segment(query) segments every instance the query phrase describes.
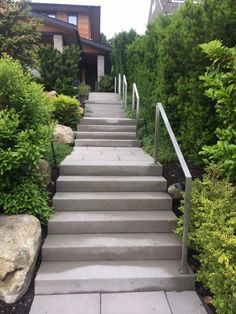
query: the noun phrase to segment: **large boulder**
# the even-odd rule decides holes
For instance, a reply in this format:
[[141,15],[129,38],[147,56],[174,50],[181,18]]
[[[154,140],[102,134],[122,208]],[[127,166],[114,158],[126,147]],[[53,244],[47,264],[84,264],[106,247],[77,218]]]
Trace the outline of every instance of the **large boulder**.
[[39,169],[41,173],[45,176],[45,182],[47,185],[51,183],[52,182],[51,175],[52,172],[50,163],[47,161],[43,159],[42,158],[39,162]]
[[11,215],[13,216],[0,215],[0,299],[8,303],[13,303],[17,301],[26,293],[33,275],[34,269],[41,243],[41,226],[39,220],[33,216],[29,215]]
[[55,129],[54,132],[54,143],[63,144],[73,144],[75,139],[73,130],[69,127],[57,124]]
[[183,197],[185,189],[185,184],[181,182],[180,183],[176,183],[169,186],[168,191],[169,195],[175,200],[179,200],[183,199]]

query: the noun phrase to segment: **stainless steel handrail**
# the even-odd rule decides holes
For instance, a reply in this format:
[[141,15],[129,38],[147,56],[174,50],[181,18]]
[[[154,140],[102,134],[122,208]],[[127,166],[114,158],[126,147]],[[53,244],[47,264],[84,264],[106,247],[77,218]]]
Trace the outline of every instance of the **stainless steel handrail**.
[[127,108],[127,86],[128,88],[126,77],[127,76],[123,75],[123,84],[122,95],[125,107],[125,111]]
[[114,80],[114,92],[117,93],[117,78],[115,75]]
[[[132,112],[133,116],[136,108],[136,136],[138,137],[139,120],[140,103],[140,99],[139,94],[136,83],[133,83],[132,92]],[[136,107],[135,109],[135,105],[136,103]]]
[[185,186],[184,209],[184,220],[183,227],[182,248],[182,252],[180,270],[181,273],[187,273],[187,257],[188,249],[187,244],[189,225],[189,220],[191,201],[191,195],[192,177],[185,160],[172,129],[167,116],[163,107],[161,103],[157,103],[156,108],[155,131],[155,135],[154,158],[154,162],[157,163],[158,157],[159,142],[160,132],[160,114],[162,118],[170,138],[182,169],[185,176]]
[[121,75],[119,72],[118,79],[118,94],[121,99]]

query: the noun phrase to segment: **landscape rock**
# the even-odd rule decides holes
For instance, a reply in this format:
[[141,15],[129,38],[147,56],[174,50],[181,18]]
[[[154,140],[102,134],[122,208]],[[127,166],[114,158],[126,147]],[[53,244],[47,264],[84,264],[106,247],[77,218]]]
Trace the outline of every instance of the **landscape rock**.
[[47,95],[49,98],[52,98],[57,96],[57,92],[53,90],[53,91],[48,92]]
[[75,140],[74,135],[74,134],[73,130],[69,127],[57,124],[55,129],[54,132],[54,143],[63,144],[73,144]]
[[80,114],[83,115],[84,115],[84,108],[80,106],[79,111],[80,109]]
[[29,215],[14,215],[10,216],[4,215],[0,215],[0,299],[7,303],[13,303],[19,300],[27,291],[33,275],[34,269],[41,243],[41,226],[39,220],[33,216]]
[[184,192],[185,188],[185,185],[182,183],[177,183],[170,185],[168,189],[168,192],[171,197],[175,200],[179,200],[183,199]]
[[49,162],[43,159],[42,158],[39,162],[39,169],[42,174],[45,175],[45,181],[47,185],[51,183],[52,182],[51,175],[52,169],[51,171],[51,166]]

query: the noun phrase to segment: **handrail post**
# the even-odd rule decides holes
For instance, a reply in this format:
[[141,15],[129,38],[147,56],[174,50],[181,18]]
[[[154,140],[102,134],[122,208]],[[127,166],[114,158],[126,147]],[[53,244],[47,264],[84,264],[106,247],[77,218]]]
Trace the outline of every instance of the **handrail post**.
[[187,242],[188,238],[189,224],[190,216],[191,196],[191,192],[192,178],[190,177],[186,177],[185,191],[184,204],[184,210],[183,225],[183,229],[182,248],[182,254],[181,261],[180,272],[184,274],[187,273],[187,268],[188,248],[188,244]]
[[139,113],[140,105],[140,101],[139,97],[137,97],[137,101],[136,112],[136,136],[138,139],[138,135],[139,123]]
[[133,83],[132,90],[132,116],[134,116],[135,104],[135,92],[134,88],[135,84],[134,86],[135,83]]
[[117,93],[117,78],[115,75],[114,80],[114,92]]
[[121,75],[119,72],[118,79],[118,90],[119,98],[121,98]]
[[156,107],[155,124],[155,132],[154,149],[154,163],[157,164],[159,155],[159,141],[160,133],[159,135],[160,131],[160,112],[158,104]]

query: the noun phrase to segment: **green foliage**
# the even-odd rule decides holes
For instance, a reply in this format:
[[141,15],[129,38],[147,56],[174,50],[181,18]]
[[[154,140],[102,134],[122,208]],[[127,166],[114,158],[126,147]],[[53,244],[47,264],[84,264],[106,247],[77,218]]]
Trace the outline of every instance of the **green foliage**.
[[75,98],[63,95],[59,95],[58,97],[52,97],[51,101],[53,108],[53,118],[58,121],[59,124],[65,125],[75,129],[79,121],[80,117],[80,105],[79,101]]
[[186,156],[196,162],[200,162],[199,152],[204,144],[215,144],[216,137],[214,132],[218,125],[218,117],[215,110],[214,101],[204,95],[204,83],[198,78],[205,70],[209,62],[198,45],[217,38],[230,47],[235,45],[236,31],[236,13],[234,0],[205,0],[198,3],[188,1],[174,14],[167,16],[159,16],[153,24],[149,25],[145,35],[135,37],[131,44],[127,45],[122,43],[123,47],[122,62],[113,58],[114,64],[125,64],[122,68],[127,74],[129,83],[136,82],[140,94],[142,111],[140,116],[147,120],[148,125],[154,123],[155,112],[155,103],[160,100],[164,105],[175,133]]
[[99,82],[99,92],[112,92],[114,91],[113,76],[114,75],[105,74],[107,75],[102,76]]
[[42,224],[46,224],[48,220],[52,214],[52,208],[49,207],[47,202],[48,200],[48,194],[43,183],[40,186],[39,182],[36,182],[32,179],[27,179],[13,186],[9,192],[3,192],[1,195],[0,204],[4,209],[5,214],[28,214],[36,216],[40,220]]
[[[31,209],[31,213],[39,214],[40,210],[31,199],[26,194],[30,191],[25,191],[25,200],[22,195],[23,190],[16,190],[25,182],[35,186],[35,190],[37,195],[45,196],[45,201],[47,204],[47,198],[42,189],[41,176],[36,174],[39,173],[38,164],[44,153],[46,146],[50,140],[52,135],[51,109],[48,105],[48,98],[43,92],[43,87],[31,81],[31,76],[24,73],[20,63],[7,56],[0,59],[0,79],[1,83],[0,88],[0,196],[1,194],[0,202],[5,212],[10,213],[10,203],[15,204],[12,208],[12,213],[17,212],[15,201],[15,196],[13,190],[20,194],[18,207],[24,207],[24,201],[28,199],[28,205],[25,210]],[[44,207],[42,202],[42,212]]]
[[6,53],[15,59],[18,59],[22,65],[27,66],[34,66],[36,62],[37,56],[37,50],[40,40],[40,34],[36,30],[39,24],[35,18],[31,17],[30,12],[30,7],[28,1],[22,0],[17,2],[10,0],[9,1],[1,0],[0,3],[0,57],[5,53]]
[[[219,180],[212,175],[206,174],[201,182],[198,178],[193,182],[190,218],[189,245],[199,253],[198,258],[201,263],[201,266],[197,274],[197,279],[203,282],[211,291],[214,295],[214,299],[213,303],[217,309],[217,313],[224,314],[234,314],[236,306],[236,213],[236,206],[235,188],[230,184],[228,180]],[[178,233],[182,235],[182,229],[183,219],[179,217],[178,226],[179,224]],[[184,206],[182,201],[181,211],[184,212]]]
[[201,45],[201,47],[211,60],[212,64],[207,70],[204,76],[199,77],[204,81],[204,85],[207,89],[205,93],[207,96],[216,102],[216,109],[219,119],[219,126],[216,130],[216,135],[218,140],[216,144],[212,146],[204,146],[201,154],[208,156],[210,160],[217,162],[218,168],[218,172],[222,175],[235,179],[236,175],[236,105],[235,101],[236,97],[236,49],[224,47],[220,41],[213,41],[209,43]]
[[[68,145],[64,144],[58,144],[54,143],[53,145],[55,154],[56,162],[57,166],[58,165],[64,160],[64,158],[72,152],[72,147]],[[45,157],[44,157],[51,165],[55,166],[54,159],[53,157],[51,145],[48,145],[45,155]]]
[[87,99],[88,99],[89,94],[91,89],[90,86],[84,83],[81,83],[78,88],[78,98],[79,98],[81,102],[83,102]]
[[124,32],[126,31],[120,32],[121,33],[115,35],[112,40],[112,48],[113,46],[112,55],[112,60],[115,74],[118,75],[118,73],[125,74],[127,73],[128,66],[127,51],[127,46],[133,42],[137,36],[137,33],[132,29],[128,32]]
[[79,73],[80,51],[79,47],[73,46],[69,46],[64,48],[63,53],[59,52],[58,50],[54,49],[50,46],[42,46],[39,51],[40,65],[40,70],[42,81],[47,91],[56,90],[58,94],[63,94],[71,96],[77,95],[79,89],[75,85],[76,80],[78,80]]

